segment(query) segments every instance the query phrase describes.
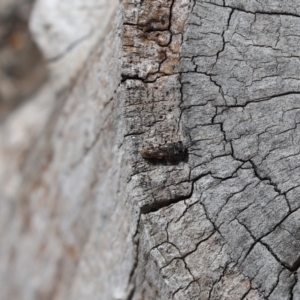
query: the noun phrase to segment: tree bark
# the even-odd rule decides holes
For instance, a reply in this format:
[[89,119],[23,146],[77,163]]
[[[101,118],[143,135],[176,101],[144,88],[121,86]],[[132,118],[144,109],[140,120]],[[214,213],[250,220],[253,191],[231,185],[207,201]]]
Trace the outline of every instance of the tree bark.
[[[37,3],[32,19],[32,30],[49,64],[52,78],[34,99],[8,119],[1,130],[1,219],[0,294],[2,299],[60,299],[147,300],[156,299],[281,300],[300,299],[300,285],[297,278],[300,264],[300,159],[299,132],[300,113],[300,52],[299,47],[300,11],[297,1],[185,0],[149,0],[97,1],[55,4],[50,11],[50,1],[42,0]],[[33,107],[30,122],[27,117],[29,104]],[[20,124],[24,131],[16,131],[16,124]],[[26,128],[36,128],[33,132],[26,132]]]

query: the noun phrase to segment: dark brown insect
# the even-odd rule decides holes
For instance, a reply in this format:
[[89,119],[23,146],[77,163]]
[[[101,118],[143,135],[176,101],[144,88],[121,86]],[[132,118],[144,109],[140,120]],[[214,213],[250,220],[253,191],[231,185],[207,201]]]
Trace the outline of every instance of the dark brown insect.
[[182,141],[178,141],[176,142],[172,142],[161,145],[155,146],[151,145],[150,147],[142,149],[140,152],[141,156],[145,159],[156,159],[160,160],[165,159],[165,160],[176,161],[181,160],[185,157],[187,152],[187,148],[183,145]]

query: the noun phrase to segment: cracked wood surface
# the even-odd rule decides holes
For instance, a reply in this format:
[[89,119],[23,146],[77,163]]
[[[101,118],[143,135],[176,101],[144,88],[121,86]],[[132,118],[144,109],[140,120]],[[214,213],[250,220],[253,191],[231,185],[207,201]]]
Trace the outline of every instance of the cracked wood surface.
[[[298,19],[295,0],[283,5],[275,1],[264,4],[254,1],[196,1],[189,3],[177,0],[170,4],[169,17],[157,18],[153,22],[153,14],[145,21],[146,0],[136,11],[134,22],[132,16],[126,16],[126,35],[132,38],[124,48],[123,79],[128,101],[135,102],[135,110],[131,107],[130,114],[125,111],[129,128],[128,144],[131,149],[150,139],[160,142],[167,140],[182,140],[190,143],[188,161],[174,166],[159,164],[142,166],[139,160],[134,159],[134,173],[129,182],[133,200],[141,207],[141,217],[139,222],[140,246],[140,258],[143,262],[137,268],[136,273],[144,272],[144,283],[158,287],[160,299],[295,299],[299,296],[297,280],[297,272],[299,265],[299,184],[300,180],[297,170],[299,166],[299,109],[298,34]],[[167,46],[156,42],[155,48],[138,40],[141,38],[133,33],[137,31],[152,35],[168,29],[172,40]],[[162,66],[167,60],[168,47],[179,34],[181,42],[178,63],[170,72],[164,72]],[[186,21],[180,32],[171,29],[178,20],[173,18],[179,6],[185,6]],[[163,93],[170,90],[169,83],[178,77],[178,96],[172,89],[172,102]],[[153,85],[158,85],[163,92],[157,96],[152,94]],[[171,112],[166,105],[161,107],[161,101],[167,101],[167,105],[175,104]],[[128,62],[128,54],[137,58]],[[134,51],[127,48],[128,44],[133,45]],[[168,190],[175,185],[176,192]],[[149,109],[153,115],[148,119]],[[140,299],[137,293],[133,299]],[[136,94],[131,93],[132,85]],[[154,98],[150,102],[149,94]],[[157,120],[163,110],[163,116]]]
[[[14,210],[3,213],[2,225],[10,229],[9,235],[1,229],[4,255],[0,258],[1,296],[8,299],[94,299],[135,300],[150,299],[281,300],[300,299],[300,284],[298,280],[300,261],[300,218],[299,133],[300,89],[299,62],[299,5],[298,1],[172,0],[124,0],[113,17],[118,21],[107,27],[104,23],[105,32],[92,49],[82,70],[57,99],[64,103],[57,106],[35,148],[26,158],[22,168],[23,184],[16,192],[3,192],[5,197],[11,199]],[[149,144],[161,145],[182,141],[188,148],[187,156],[177,161],[143,159],[139,152]],[[49,49],[58,67],[74,56],[68,56],[68,43],[74,41],[72,33],[64,44]],[[9,185],[3,174],[0,178],[1,185]],[[3,284],[7,275],[11,284]],[[37,33],[41,29],[35,21]]]

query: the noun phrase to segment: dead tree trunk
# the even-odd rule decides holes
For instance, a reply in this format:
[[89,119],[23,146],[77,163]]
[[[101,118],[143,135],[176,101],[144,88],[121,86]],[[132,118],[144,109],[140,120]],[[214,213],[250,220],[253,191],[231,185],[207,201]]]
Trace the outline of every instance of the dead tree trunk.
[[[115,1],[66,2],[51,8],[48,0],[37,1],[32,21],[33,32],[48,61],[53,77],[32,102],[8,119],[1,130],[1,222],[0,291],[1,299],[22,299],[185,300],[300,299],[300,285],[297,279],[300,262],[300,131],[298,125],[300,121],[300,9],[297,1],[187,0],[125,0],[120,4]],[[16,124],[22,124],[21,128],[39,128],[32,133],[16,131]],[[30,104],[32,123],[26,118]]]

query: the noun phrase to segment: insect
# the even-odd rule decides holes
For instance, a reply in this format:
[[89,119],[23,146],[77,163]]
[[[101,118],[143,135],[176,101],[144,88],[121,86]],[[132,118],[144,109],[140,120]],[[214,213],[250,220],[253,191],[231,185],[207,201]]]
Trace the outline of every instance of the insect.
[[163,159],[171,161],[178,161],[184,159],[187,153],[187,149],[188,148],[183,145],[182,141],[178,141],[176,142],[172,142],[161,145],[156,146],[152,145],[150,145],[150,147],[142,149],[140,152],[141,156],[145,159],[154,159],[163,160]]

